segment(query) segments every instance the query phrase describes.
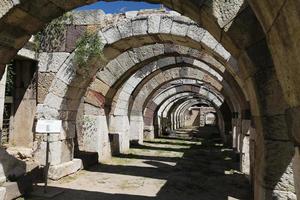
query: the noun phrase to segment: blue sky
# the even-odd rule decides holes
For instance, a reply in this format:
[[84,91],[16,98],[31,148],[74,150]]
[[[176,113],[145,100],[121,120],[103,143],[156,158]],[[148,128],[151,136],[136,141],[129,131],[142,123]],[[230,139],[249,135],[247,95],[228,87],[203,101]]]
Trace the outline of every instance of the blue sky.
[[103,1],[86,6],[78,8],[77,10],[87,10],[100,9],[104,11],[106,13],[120,13],[128,11],[146,9],[151,9],[160,8],[160,4],[153,4],[141,2],[125,1],[107,2],[101,2]]

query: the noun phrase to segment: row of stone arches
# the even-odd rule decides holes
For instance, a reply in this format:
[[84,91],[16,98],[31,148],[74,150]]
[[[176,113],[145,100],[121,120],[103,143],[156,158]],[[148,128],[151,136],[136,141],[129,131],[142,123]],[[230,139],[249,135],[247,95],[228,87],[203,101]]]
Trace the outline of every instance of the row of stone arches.
[[[58,65],[58,69],[49,88],[49,92],[38,106],[37,118],[51,118],[64,120],[64,131],[59,137],[59,143],[65,139],[71,142],[75,131],[74,127],[78,108],[89,84],[97,71],[116,58],[120,65],[111,64],[112,68],[119,67],[125,70],[131,64],[121,60],[125,56],[118,58],[125,52],[130,57],[130,50],[158,44],[170,43],[195,49],[200,52],[205,51],[217,60],[211,59],[205,55],[201,55],[214,63],[214,70],[221,72],[227,83],[222,82],[224,96],[234,116],[232,121],[233,127],[234,145],[240,150],[244,148],[238,146],[248,134],[247,128],[251,124],[255,129],[255,150],[260,153],[255,153],[253,173],[256,199],[267,199],[273,196],[287,196],[294,191],[288,188],[295,183],[285,184],[284,180],[288,179],[292,182],[297,179],[298,167],[295,163],[292,171],[292,158],[299,153],[297,149],[298,141],[297,126],[299,100],[298,67],[297,35],[293,31],[299,21],[295,18],[298,11],[291,9],[297,7],[298,1],[278,2],[271,6],[269,2],[261,1],[245,1],[190,1],[186,2],[162,1],[167,6],[191,18],[194,22],[184,17],[167,13],[161,13],[157,15],[139,14],[126,18],[131,14],[121,15],[119,22],[104,29],[99,34],[105,42],[104,51],[107,61],[92,60],[89,71],[90,79],[83,78],[83,74],[78,74],[72,63],[73,54],[69,52],[53,54],[58,57],[62,56],[66,58]],[[1,20],[4,27],[1,32],[1,46],[0,53],[2,69],[35,32],[52,19],[71,9],[95,1],[67,1],[46,0],[42,2],[27,2],[15,3],[11,1],[7,1],[1,14]],[[102,87],[99,98],[101,103],[105,99],[105,105],[112,96],[106,96]],[[109,73],[105,68],[97,74],[97,81],[101,81],[101,73],[107,78]],[[143,63],[143,52],[137,61],[131,57],[131,62]],[[85,107],[91,106],[87,94]],[[210,34],[199,27],[196,23],[201,24]],[[288,27],[284,34],[280,31],[282,27]],[[116,84],[112,89],[119,89],[120,85]],[[146,50],[145,56],[152,55]],[[191,53],[190,57],[196,58],[199,54],[195,56]],[[234,96],[230,101],[226,96]],[[105,111],[99,111],[102,117]],[[153,55],[154,60],[160,57]],[[275,165],[278,170],[273,172]],[[181,52],[177,54],[188,55]],[[140,101],[144,101],[142,95]],[[205,43],[200,46],[199,42]],[[161,1],[150,1],[156,3]]]

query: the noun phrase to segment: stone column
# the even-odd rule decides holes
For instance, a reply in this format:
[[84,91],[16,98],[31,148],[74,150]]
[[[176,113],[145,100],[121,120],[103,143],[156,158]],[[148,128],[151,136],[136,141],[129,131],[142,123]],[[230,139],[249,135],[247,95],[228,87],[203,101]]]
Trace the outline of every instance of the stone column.
[[250,143],[251,125],[251,120],[247,120],[243,119],[242,122],[242,128],[240,140],[240,167],[241,171],[249,177],[250,177]]
[[[74,159],[74,141],[76,130],[76,117],[80,102],[80,99],[85,91],[82,87],[85,83],[84,79],[80,76],[76,76],[77,80],[70,81],[75,77],[75,72],[70,61],[71,58],[69,53],[63,52],[56,52],[52,53],[40,53],[38,67],[39,72],[38,79],[38,103],[36,115],[36,119],[53,119],[62,120],[62,130],[60,133],[52,134],[50,138],[50,150],[49,157],[50,161],[49,178],[56,180],[67,175],[74,173],[82,168],[82,161],[79,159]],[[45,164],[46,146],[46,134],[35,134],[33,147],[35,160],[41,164]]]
[[295,108],[290,108],[286,110],[287,118],[288,132],[289,136],[294,143],[295,145],[295,154],[293,160],[293,170],[294,174],[295,188],[298,199],[300,198],[300,136],[299,132],[300,128],[300,121],[299,123],[300,115],[300,107],[293,107]]
[[88,152],[97,152],[98,154],[98,161],[101,162],[108,160],[111,158],[111,150],[110,146],[108,129],[106,116],[94,114],[87,112],[85,112],[85,114],[79,117],[81,118],[77,120],[77,125],[80,127],[77,127],[77,138],[79,151]]
[[[292,160],[294,156],[294,146],[287,136],[287,129],[284,115],[279,115],[277,116],[259,117],[255,117],[256,136],[255,141],[255,166],[254,183],[255,199],[287,199],[296,200],[294,180],[294,175],[292,167]],[[260,123],[263,122],[263,129]]]
[[110,133],[114,133],[119,135],[119,147],[120,153],[128,153],[130,144],[129,140],[139,140],[139,134],[130,133],[130,126],[128,116],[120,115],[110,115],[109,127],[109,131]]
[[[1,127],[0,134],[0,146],[1,146],[2,133],[3,117],[4,108],[5,94],[6,75],[6,74],[6,69],[1,79],[0,84],[0,123]],[[0,159],[0,185],[6,181],[6,177],[4,169],[5,167],[4,168],[5,163]],[[4,157],[3,154],[6,151],[0,147],[0,153],[3,160]],[[1,189],[0,187],[0,200],[1,198],[1,194],[5,194],[5,192],[2,187]]]
[[14,92],[14,110],[13,123],[12,121],[13,126],[12,130],[10,134],[9,142],[11,147],[20,147],[24,148],[32,149],[33,146],[34,132],[32,128],[36,112],[37,96],[37,78],[36,76],[37,68],[35,65],[35,63],[29,60],[24,61],[16,60],[16,86]]
[[300,146],[296,146],[295,149],[295,154],[293,160],[293,166],[294,178],[296,194],[298,199],[300,198]]
[[[48,138],[49,144],[49,160],[50,164],[49,173],[49,178],[55,180],[59,179],[70,174],[74,173],[79,170],[83,167],[81,159],[74,159],[74,146],[75,130],[75,126],[76,120],[62,120],[62,131],[59,133],[54,133],[50,135],[50,138]],[[34,157],[37,162],[45,166],[46,156],[47,134],[40,134],[36,133],[35,138],[34,145],[33,150],[34,148]]]
[[2,76],[0,83],[0,146],[1,144],[2,135],[3,121],[4,106],[5,102],[5,90],[6,84],[7,70],[7,66],[4,73]]
[[[141,115],[131,115],[130,118],[130,128],[129,133],[130,135],[130,140],[137,140],[139,144],[143,144],[144,137],[146,139],[153,139],[154,137],[154,135],[147,135],[152,133],[147,131],[145,133],[144,130],[144,123],[143,116]],[[132,134],[133,136],[132,138],[131,136]]]
[[199,109],[200,121],[200,127],[204,127],[205,125],[205,110],[203,109],[206,109],[202,107]]
[[237,120],[238,119],[234,118],[232,120],[232,146],[235,150],[236,149],[238,145],[237,144]]

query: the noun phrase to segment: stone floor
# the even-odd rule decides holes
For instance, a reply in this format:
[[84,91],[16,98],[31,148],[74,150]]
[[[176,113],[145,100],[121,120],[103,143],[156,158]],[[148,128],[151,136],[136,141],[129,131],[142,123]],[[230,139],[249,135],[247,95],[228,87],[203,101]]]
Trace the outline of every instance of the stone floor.
[[[87,170],[83,170],[78,173],[55,182],[50,182],[50,188],[62,190],[65,192],[51,199],[56,200],[94,200],[98,199],[109,200],[146,200],[150,199],[175,200],[206,200],[251,199],[248,182],[244,175],[238,171],[237,157],[232,150],[225,147],[220,143],[220,139],[216,137],[214,128],[204,129],[185,129],[177,130],[177,134],[168,137],[145,142],[143,145],[133,146],[129,154],[113,158],[110,162],[96,166]],[[26,197],[25,200],[38,200],[46,198]]]

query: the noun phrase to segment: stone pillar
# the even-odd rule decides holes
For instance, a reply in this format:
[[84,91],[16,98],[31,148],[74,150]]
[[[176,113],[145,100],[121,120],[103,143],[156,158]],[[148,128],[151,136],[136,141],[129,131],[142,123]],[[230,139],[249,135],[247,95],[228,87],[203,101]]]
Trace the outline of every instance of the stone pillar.
[[251,120],[242,120],[242,128],[240,140],[240,167],[241,171],[249,177],[250,177],[250,143],[251,125]]
[[236,148],[237,152],[241,153],[240,152],[241,148],[240,146],[241,144],[240,140],[241,142],[242,132],[242,126],[241,128],[242,124],[242,120],[239,118],[237,119],[236,120],[236,143],[237,147]]
[[298,200],[300,197],[300,146],[296,146],[295,149],[295,154],[293,160],[293,167],[294,177],[295,187],[297,198]]
[[161,136],[161,132],[160,117],[158,115],[154,115],[154,119],[152,120],[154,120],[153,125],[153,132],[155,136]]
[[130,144],[129,143],[130,140],[139,140],[139,135],[137,134],[129,134],[130,128],[128,116],[118,115],[110,115],[109,128],[109,132],[111,133],[115,133],[119,134],[119,147],[120,153],[128,153]]
[[[83,168],[81,159],[74,159],[74,146],[75,130],[75,126],[76,120],[67,120],[69,121],[62,120],[62,132],[58,133],[51,134],[49,140],[49,160],[50,164],[49,173],[49,178],[55,180],[59,179],[70,174],[74,173]],[[46,157],[47,134],[37,134],[36,132],[34,144],[33,150],[34,148],[34,156],[35,160],[40,164],[45,165]]]
[[4,200],[6,196],[6,188],[4,187],[0,187],[0,200]]
[[236,149],[238,145],[237,144],[237,120],[238,119],[234,118],[232,120],[232,146],[235,150]]
[[142,139],[146,140],[144,139],[149,140],[153,140],[155,137],[154,130],[154,126],[145,126],[144,129],[144,135],[143,137],[145,137]]
[[98,154],[98,161],[101,162],[109,160],[111,157],[111,151],[109,139],[107,121],[106,116],[96,115],[83,115],[81,119],[80,118],[81,124],[81,130],[78,130],[77,133],[78,145],[79,151],[88,152],[97,152]]
[[205,125],[205,110],[202,109],[206,109],[202,107],[199,109],[200,121],[200,127],[204,127]]
[[[255,167],[254,182],[255,187],[254,189],[255,199],[287,199],[296,200],[294,184],[294,176],[292,168],[292,160],[294,156],[294,146],[287,136],[287,129],[284,115],[278,115],[280,116],[255,117],[256,136],[255,141]],[[263,129],[261,124],[261,122],[263,122]]]
[[0,81],[0,146],[1,144],[2,135],[3,121],[4,106],[5,102],[5,89],[6,85],[7,71],[7,66],[3,75]]
[[13,128],[10,134],[9,142],[11,147],[24,147],[30,149],[33,147],[34,132],[32,128],[36,112],[37,96],[37,81],[36,76],[37,68],[34,62],[26,60],[27,61],[22,61],[16,60],[16,82],[14,94],[14,105]]
[[141,115],[131,115],[130,118],[130,130],[129,132],[130,136],[130,140],[134,140],[138,141],[139,144],[143,144],[144,137],[146,138],[144,139],[149,139],[154,138],[154,135],[147,135],[152,133],[148,132],[150,133],[146,132],[148,131],[144,132],[144,123],[143,116]]
[[254,186],[254,182],[255,172],[254,167],[255,169],[255,147],[256,149],[255,145],[256,131],[256,129],[251,127],[249,128],[251,128],[250,135],[250,142],[249,146],[250,156],[250,182],[252,186]]
[[299,121],[300,117],[300,106],[297,107],[286,109],[287,118],[288,132],[290,139],[294,142],[295,146],[295,154],[293,160],[293,170],[294,174],[295,188],[298,200],[299,198],[300,200],[300,133],[299,135],[300,125]]

